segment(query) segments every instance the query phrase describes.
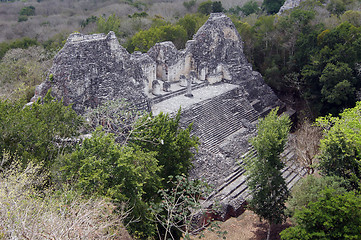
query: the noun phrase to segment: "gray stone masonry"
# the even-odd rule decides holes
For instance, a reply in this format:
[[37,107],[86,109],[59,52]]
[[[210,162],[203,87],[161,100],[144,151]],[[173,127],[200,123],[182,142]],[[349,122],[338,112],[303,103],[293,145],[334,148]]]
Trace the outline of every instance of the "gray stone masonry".
[[[212,13],[205,24],[198,30],[193,39],[187,42],[185,50],[177,50],[172,42],[157,43],[146,53],[136,52],[130,55],[118,42],[114,33],[90,35],[74,34],[70,35],[63,49],[56,55],[47,80],[37,87],[33,101],[39,97],[43,97],[51,87],[53,96],[59,99],[63,98],[65,104],[73,104],[73,108],[79,113],[84,113],[87,107],[94,107],[108,100],[125,99],[142,109],[151,111],[155,114],[162,112],[174,114],[182,107],[181,126],[185,127],[193,122],[193,134],[200,138],[199,150],[193,162],[194,166],[190,173],[190,178],[203,179],[215,187],[214,193],[204,202],[205,206],[211,206],[215,200],[219,200],[223,210],[215,215],[222,220],[240,213],[243,209],[247,194],[242,158],[244,154],[253,154],[247,140],[256,134],[257,119],[266,114],[274,107],[284,105],[264,82],[261,75],[253,70],[243,53],[243,44],[241,38],[231,20],[222,13]],[[290,186],[301,176],[297,173],[289,173],[291,168],[287,167],[284,171]],[[289,154],[291,160],[293,155]]]

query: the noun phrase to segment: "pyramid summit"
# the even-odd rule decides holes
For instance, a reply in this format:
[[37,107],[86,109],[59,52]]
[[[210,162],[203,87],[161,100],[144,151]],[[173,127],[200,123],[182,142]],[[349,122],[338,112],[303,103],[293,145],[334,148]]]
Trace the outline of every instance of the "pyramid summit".
[[51,78],[40,85],[36,90],[34,100],[45,95],[51,87],[54,97],[63,98],[65,104],[73,104],[74,109],[79,113],[83,113],[86,107],[94,107],[105,101],[123,98],[150,111],[153,104],[160,101],[166,96],[170,97],[176,93],[187,91],[187,81],[190,80],[191,89],[197,88],[201,85],[212,85],[222,83],[236,84],[246,91],[250,102],[257,101],[259,111],[269,107],[273,107],[280,104],[280,102],[270,88],[266,85],[258,72],[252,71],[252,67],[247,61],[243,53],[243,46],[241,38],[231,20],[225,15],[221,13],[212,13],[208,20],[198,31],[194,36],[193,40],[188,41],[184,50],[177,50],[172,42],[166,42],[158,43],[146,53],[135,52],[131,54],[119,44],[113,31],[106,35],[102,34],[86,35],[76,33],[69,36],[65,45],[55,57],[53,66],[50,70]]

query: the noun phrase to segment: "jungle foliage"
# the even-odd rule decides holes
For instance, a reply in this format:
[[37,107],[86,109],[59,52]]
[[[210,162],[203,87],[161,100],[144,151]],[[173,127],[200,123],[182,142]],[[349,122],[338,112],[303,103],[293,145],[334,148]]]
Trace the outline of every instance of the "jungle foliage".
[[[118,220],[115,225],[106,225],[118,217],[127,225],[133,236],[142,239],[153,238],[159,234],[166,237],[170,234],[180,237],[185,228],[170,227],[167,216],[167,201],[181,199],[185,206],[176,211],[175,221],[188,214],[190,209],[197,209],[204,185],[185,180],[198,144],[197,138],[190,135],[191,125],[184,129],[179,128],[179,113],[174,119],[165,114],[156,116],[134,112],[126,107],[117,115],[107,111],[119,103],[107,103],[94,111],[92,126],[88,126],[71,108],[52,98],[50,94],[28,106],[24,106],[32,96],[34,86],[42,81],[53,56],[64,44],[68,33],[58,32],[44,40],[34,36],[0,42],[0,159],[0,183],[12,184],[17,191],[15,195],[6,194],[4,188],[0,188],[1,203],[10,199],[19,206],[18,210],[11,205],[3,205],[0,218],[9,226],[6,216],[10,211],[16,221],[28,224],[28,218],[22,218],[18,211],[33,209],[27,215],[39,222],[48,213],[59,214],[59,209],[66,211],[72,217],[56,218],[64,224],[81,219],[79,214],[90,214],[95,225],[108,230],[101,234],[110,235],[120,224]],[[306,1],[298,7],[279,15],[275,15],[283,1],[264,1],[260,7],[254,0],[225,10],[221,2],[191,0],[184,2],[179,14],[171,18],[150,13],[150,4],[137,1],[126,1],[122,2],[133,9],[124,16],[114,14],[92,15],[70,22],[76,26],[71,31],[77,30],[87,33],[107,33],[112,30],[130,52],[137,51],[145,52],[157,42],[172,41],[178,49],[184,48],[186,41],[191,39],[212,12],[227,12],[244,41],[244,52],[255,70],[259,71],[279,96],[291,96],[290,105],[304,104],[302,110],[312,120],[319,116],[326,116],[317,120],[318,125],[325,129],[315,164],[311,166],[321,177],[308,177],[293,189],[288,212],[295,222],[293,227],[281,234],[283,239],[344,239],[358,239],[360,212],[360,120],[361,104],[355,102],[361,98],[361,15],[358,0],[333,0],[321,3],[317,1]],[[250,164],[250,187],[256,190],[251,204],[258,215],[272,223],[282,221],[285,217],[285,202],[288,192],[279,170],[284,166],[278,157],[284,145],[289,126],[289,120],[276,118],[275,111],[269,117],[260,121],[258,137],[252,141],[260,156]],[[39,5],[17,9],[15,19],[24,24],[40,18],[41,9]],[[12,232],[23,236],[17,225],[12,223]],[[91,138],[81,139],[80,134],[92,132]],[[37,184],[33,176],[43,176],[41,185]],[[49,26],[50,22],[41,22],[35,26]],[[22,179],[29,179],[27,174],[33,174],[28,185]],[[88,230],[83,225],[78,227],[85,234]],[[187,223],[189,219],[184,218],[177,226]],[[44,203],[49,208],[35,208]],[[98,211],[91,211],[95,206],[100,206]],[[10,233],[1,231],[0,237]],[[72,197],[79,196],[79,201]]]

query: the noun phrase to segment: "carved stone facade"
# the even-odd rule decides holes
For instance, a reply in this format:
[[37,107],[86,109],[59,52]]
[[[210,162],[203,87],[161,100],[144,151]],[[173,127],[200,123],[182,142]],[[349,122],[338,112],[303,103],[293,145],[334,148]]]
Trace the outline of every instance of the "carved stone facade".
[[[50,71],[51,77],[37,88],[33,99],[44,96],[50,87],[55,97],[64,99],[64,104],[73,104],[73,109],[82,114],[87,107],[94,107],[105,101],[123,98],[135,104],[141,109],[145,109],[154,113],[165,112],[173,115],[182,106],[181,123],[186,126],[193,121],[193,134],[199,136],[201,144],[194,163],[194,169],[190,172],[192,178],[203,178],[217,189],[204,204],[210,204],[217,198],[225,209],[219,216],[223,220],[233,213],[237,215],[242,209],[247,195],[242,158],[245,153],[253,151],[249,149],[248,139],[255,134],[257,118],[263,116],[276,106],[284,107],[282,103],[265,83],[258,72],[253,71],[244,54],[241,38],[231,20],[222,13],[213,13],[205,24],[198,30],[193,39],[187,42],[185,49],[177,50],[172,42],[157,43],[146,53],[137,52],[130,54],[120,45],[112,31],[108,35],[98,34],[89,36],[80,34],[71,34],[63,48],[54,59],[54,64]],[[291,186],[297,179],[297,174],[288,179]]]

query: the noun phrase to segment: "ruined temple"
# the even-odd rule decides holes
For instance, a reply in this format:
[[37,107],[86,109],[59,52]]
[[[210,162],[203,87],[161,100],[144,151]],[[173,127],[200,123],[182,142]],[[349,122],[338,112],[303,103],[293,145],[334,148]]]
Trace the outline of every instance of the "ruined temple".
[[[181,125],[186,126],[193,122],[193,133],[200,138],[199,150],[193,163],[194,167],[189,175],[193,178],[204,179],[216,189],[203,204],[211,206],[216,198],[224,208],[217,217],[223,221],[230,216],[236,216],[243,211],[243,205],[248,195],[242,159],[246,155],[255,154],[248,142],[249,138],[255,135],[257,119],[266,114],[273,108],[277,106],[284,108],[284,104],[279,100],[270,87],[265,84],[260,73],[253,71],[244,54],[242,40],[231,20],[222,13],[213,13],[206,22],[186,45],[185,49],[178,51],[172,42],[157,43],[146,53],[137,52],[130,54],[120,45],[113,32],[106,34],[83,35],[79,33],[70,35],[64,47],[55,57],[48,79],[36,88],[34,99],[44,96],[51,87],[52,94],[59,99],[63,98],[64,104],[73,104],[73,108],[79,113],[84,113],[87,107],[94,107],[108,100],[125,99],[139,108],[157,114],[161,112],[174,114],[182,107]],[[290,187],[303,175],[290,163],[284,170],[284,176]],[[284,152],[285,159],[292,159],[294,153],[290,150]]]

